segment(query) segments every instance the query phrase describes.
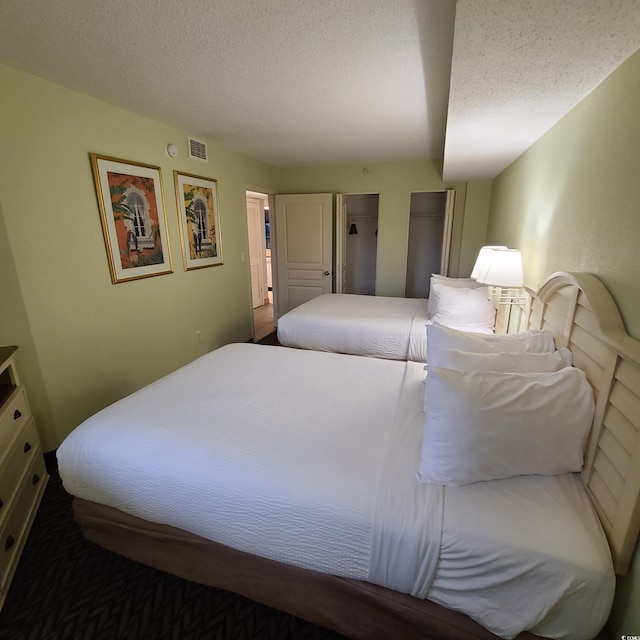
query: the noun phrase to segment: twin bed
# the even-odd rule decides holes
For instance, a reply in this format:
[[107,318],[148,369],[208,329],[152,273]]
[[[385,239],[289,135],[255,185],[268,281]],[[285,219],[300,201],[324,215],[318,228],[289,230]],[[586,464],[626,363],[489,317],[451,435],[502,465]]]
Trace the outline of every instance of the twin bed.
[[471,279],[458,279],[433,274],[431,278],[429,299],[404,298],[345,294],[323,294],[291,310],[278,319],[278,340],[282,345],[296,348],[425,363],[427,350],[425,326],[434,321],[462,329],[488,333],[492,332],[495,320],[495,311],[492,304],[487,298],[487,288]]
[[[591,275],[558,273],[551,277],[533,298],[528,327],[552,335],[556,346],[570,349],[576,374],[592,389],[596,407],[586,428],[583,471],[520,475],[459,485],[418,480],[426,454],[421,450],[429,408],[424,363],[245,344],[225,345],[96,414],[71,433],[57,452],[64,487],[74,496],[74,512],[88,539],[125,556],[195,581],[228,589],[356,638],[528,638],[532,635],[580,640],[595,637],[609,614],[617,574],[626,572],[640,527],[640,464],[640,343],[626,334],[616,306],[603,285]],[[427,373],[435,380],[444,370]]]
[[297,348],[398,360],[422,362],[426,361],[426,337],[425,326],[429,320],[427,299],[398,298],[347,294],[323,294],[293,309],[278,319],[278,340],[282,345]]

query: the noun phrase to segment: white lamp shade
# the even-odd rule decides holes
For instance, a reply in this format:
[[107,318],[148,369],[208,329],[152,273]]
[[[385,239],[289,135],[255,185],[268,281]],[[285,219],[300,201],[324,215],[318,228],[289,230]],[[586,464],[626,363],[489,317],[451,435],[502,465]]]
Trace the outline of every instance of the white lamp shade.
[[490,257],[490,253],[492,249],[507,249],[507,246],[483,246],[479,252],[470,277],[477,280],[478,273],[484,272],[486,268],[487,263]]
[[489,250],[486,262],[482,269],[478,274],[476,278],[478,282],[492,286],[508,288],[518,288],[523,286],[523,272],[521,251],[512,249],[494,249]]

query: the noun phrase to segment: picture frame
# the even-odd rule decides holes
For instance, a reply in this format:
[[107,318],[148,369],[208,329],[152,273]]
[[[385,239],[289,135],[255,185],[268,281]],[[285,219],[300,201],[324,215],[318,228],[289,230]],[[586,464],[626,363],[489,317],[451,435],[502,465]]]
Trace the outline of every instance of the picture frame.
[[174,177],[184,269],[187,271],[207,267],[223,265],[221,233],[219,216],[217,180],[211,178],[175,171]]
[[113,284],[169,273],[173,271],[171,260],[161,171],[161,167],[89,153],[90,157],[110,271]]

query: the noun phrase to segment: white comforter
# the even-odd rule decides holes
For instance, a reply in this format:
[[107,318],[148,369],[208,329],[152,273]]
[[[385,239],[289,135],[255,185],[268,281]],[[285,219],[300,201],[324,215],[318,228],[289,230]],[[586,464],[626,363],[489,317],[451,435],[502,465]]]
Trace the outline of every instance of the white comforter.
[[[422,368],[417,364],[236,343],[217,350],[96,414],[71,433],[58,450],[59,469],[67,492],[154,522],[172,525],[240,550],[322,572],[373,582],[424,597],[432,581],[439,552],[443,488],[414,482],[420,448]],[[395,427],[397,410],[404,423]]]
[[75,496],[105,504],[150,521],[172,525],[247,552],[326,573],[373,582],[462,611],[502,638],[512,638],[524,629],[552,638],[584,640],[595,635],[606,620],[615,585],[607,542],[577,476],[527,477],[445,488],[416,481],[424,422],[422,410],[424,372],[421,364],[255,345],[242,344],[223,347],[94,415],[69,435],[57,452],[64,487]]
[[427,300],[389,297],[343,294],[326,294],[317,297],[293,309],[278,320],[278,338],[281,344],[297,348],[344,353],[390,359],[426,362],[426,348]]

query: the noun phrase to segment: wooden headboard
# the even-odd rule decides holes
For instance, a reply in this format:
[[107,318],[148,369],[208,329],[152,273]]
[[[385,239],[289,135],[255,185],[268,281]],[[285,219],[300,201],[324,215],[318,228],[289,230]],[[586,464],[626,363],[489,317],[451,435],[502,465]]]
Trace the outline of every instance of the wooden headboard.
[[527,316],[527,327],[541,329],[553,333],[557,348],[567,347],[573,352],[573,365],[583,370],[593,388],[596,405],[594,419],[588,442],[582,479],[597,512],[609,541],[616,573],[623,575],[627,572],[640,530],[640,342],[628,335],[615,302],[603,284],[593,274],[559,272],[552,274],[531,298]]

